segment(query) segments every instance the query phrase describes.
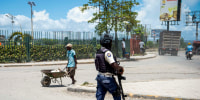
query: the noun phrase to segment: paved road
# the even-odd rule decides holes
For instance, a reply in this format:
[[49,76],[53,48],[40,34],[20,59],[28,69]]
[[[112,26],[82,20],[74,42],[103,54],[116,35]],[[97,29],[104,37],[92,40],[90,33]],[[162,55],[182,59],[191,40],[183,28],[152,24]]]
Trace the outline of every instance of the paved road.
[[[43,69],[51,69],[64,68],[64,65],[59,66],[53,65],[55,66],[44,66],[22,67],[1,67],[0,70],[0,97],[1,100],[42,100],[46,99],[51,100],[61,100],[66,99],[71,100],[69,99],[78,100],[94,100],[95,98],[94,94],[76,93],[67,92],[66,89],[71,82],[70,78],[64,78],[62,83],[66,86],[60,87],[56,84],[52,84],[50,88],[45,88],[41,86],[40,81],[42,77],[40,70]],[[192,60],[186,60],[184,56],[184,52],[180,52],[178,56],[159,56],[155,58],[151,59],[142,60],[129,62],[121,62],[121,64],[125,69],[125,75],[128,79],[123,83],[130,82],[147,81],[160,80],[183,79],[200,78],[200,56],[194,56]],[[78,65],[78,69],[76,74],[77,84],[81,84],[86,81],[90,83],[96,83],[95,78],[97,73],[95,70],[94,64],[82,64]],[[111,98],[108,94],[109,100]]]
[[186,60],[184,54],[184,52],[179,52],[179,55],[177,56],[172,56],[168,55],[162,56],[157,56],[157,57],[152,59],[144,60],[133,62],[125,62],[120,65],[125,66],[125,71],[126,69],[125,75],[128,78],[127,81],[134,81],[132,82],[139,81],[145,81],[160,80],[164,80],[179,79],[198,78],[200,78],[200,56],[195,56],[194,55],[193,60]]
[[[180,79],[199,78],[200,78],[200,56],[195,56],[194,55],[193,60],[186,60],[184,54],[184,52],[179,52],[179,55],[177,56],[172,56],[168,55],[162,56],[158,56],[155,58],[143,60],[134,61],[126,62],[121,62],[121,65],[124,66],[125,70],[124,76],[128,77],[127,78],[127,80],[123,82],[133,82],[144,81],[163,80]],[[77,77],[86,76],[88,77],[83,77],[80,79],[79,80],[80,83],[82,83],[86,80],[92,83],[97,82],[94,80],[96,76],[96,73],[94,64],[85,64],[80,66],[79,65],[79,69],[77,73]]]

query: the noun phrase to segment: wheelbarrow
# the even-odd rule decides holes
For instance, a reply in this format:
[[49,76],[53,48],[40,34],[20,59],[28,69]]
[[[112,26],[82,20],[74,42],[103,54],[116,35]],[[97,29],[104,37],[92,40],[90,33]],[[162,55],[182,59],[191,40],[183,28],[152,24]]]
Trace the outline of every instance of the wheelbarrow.
[[[41,70],[42,74],[42,78],[43,77],[41,81],[42,86],[45,87],[49,87],[51,83],[51,82],[60,84],[61,86],[62,84],[62,78],[67,76],[67,73],[66,72],[62,70],[56,71],[53,69],[49,69],[47,70]],[[45,74],[44,78],[43,75],[43,74]],[[57,79],[60,78],[60,81]]]

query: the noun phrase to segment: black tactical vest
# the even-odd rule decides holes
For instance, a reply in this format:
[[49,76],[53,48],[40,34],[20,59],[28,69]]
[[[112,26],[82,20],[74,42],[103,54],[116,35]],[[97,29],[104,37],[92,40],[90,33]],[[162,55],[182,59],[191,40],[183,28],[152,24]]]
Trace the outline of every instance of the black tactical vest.
[[110,64],[106,61],[105,60],[105,52],[110,50],[107,49],[99,49],[98,51],[97,49],[95,62],[96,70],[103,73],[110,72],[108,73],[113,73],[114,75],[115,71],[114,68],[112,68]]

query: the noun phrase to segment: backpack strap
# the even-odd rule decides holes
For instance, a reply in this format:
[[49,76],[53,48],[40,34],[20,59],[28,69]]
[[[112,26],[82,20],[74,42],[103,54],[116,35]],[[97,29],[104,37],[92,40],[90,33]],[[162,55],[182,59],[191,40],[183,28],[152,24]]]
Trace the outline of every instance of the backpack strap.
[[106,49],[102,49],[100,50],[104,53],[108,51],[109,51],[109,50],[105,48]]

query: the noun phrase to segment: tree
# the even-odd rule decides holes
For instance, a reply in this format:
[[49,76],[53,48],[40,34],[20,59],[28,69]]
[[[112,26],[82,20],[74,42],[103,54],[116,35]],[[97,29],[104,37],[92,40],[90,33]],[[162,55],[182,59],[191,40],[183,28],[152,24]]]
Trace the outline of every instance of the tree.
[[[98,23],[95,27],[95,32],[99,34],[100,35],[105,32],[106,33],[110,33],[110,31],[114,31],[115,33],[115,45],[117,49],[118,47],[118,41],[117,32],[120,31],[125,31],[126,27],[132,27],[136,25],[140,21],[136,20],[137,14],[137,12],[132,11],[131,8],[137,5],[139,5],[139,3],[134,0],[135,1],[129,0],[89,0],[89,1],[86,5],[85,3],[81,9],[83,12],[88,9],[93,8],[99,9],[99,11],[93,14],[93,18],[87,22],[92,23]],[[118,51],[116,48],[116,56],[118,56]],[[128,26],[127,24],[128,21]]]
[[135,33],[140,36],[141,40],[144,40],[145,27],[141,24],[139,24],[135,27],[137,28],[132,29],[132,33]]
[[187,43],[183,41],[185,40],[184,39],[183,36],[180,40],[180,47],[182,48],[186,48],[187,47]]

